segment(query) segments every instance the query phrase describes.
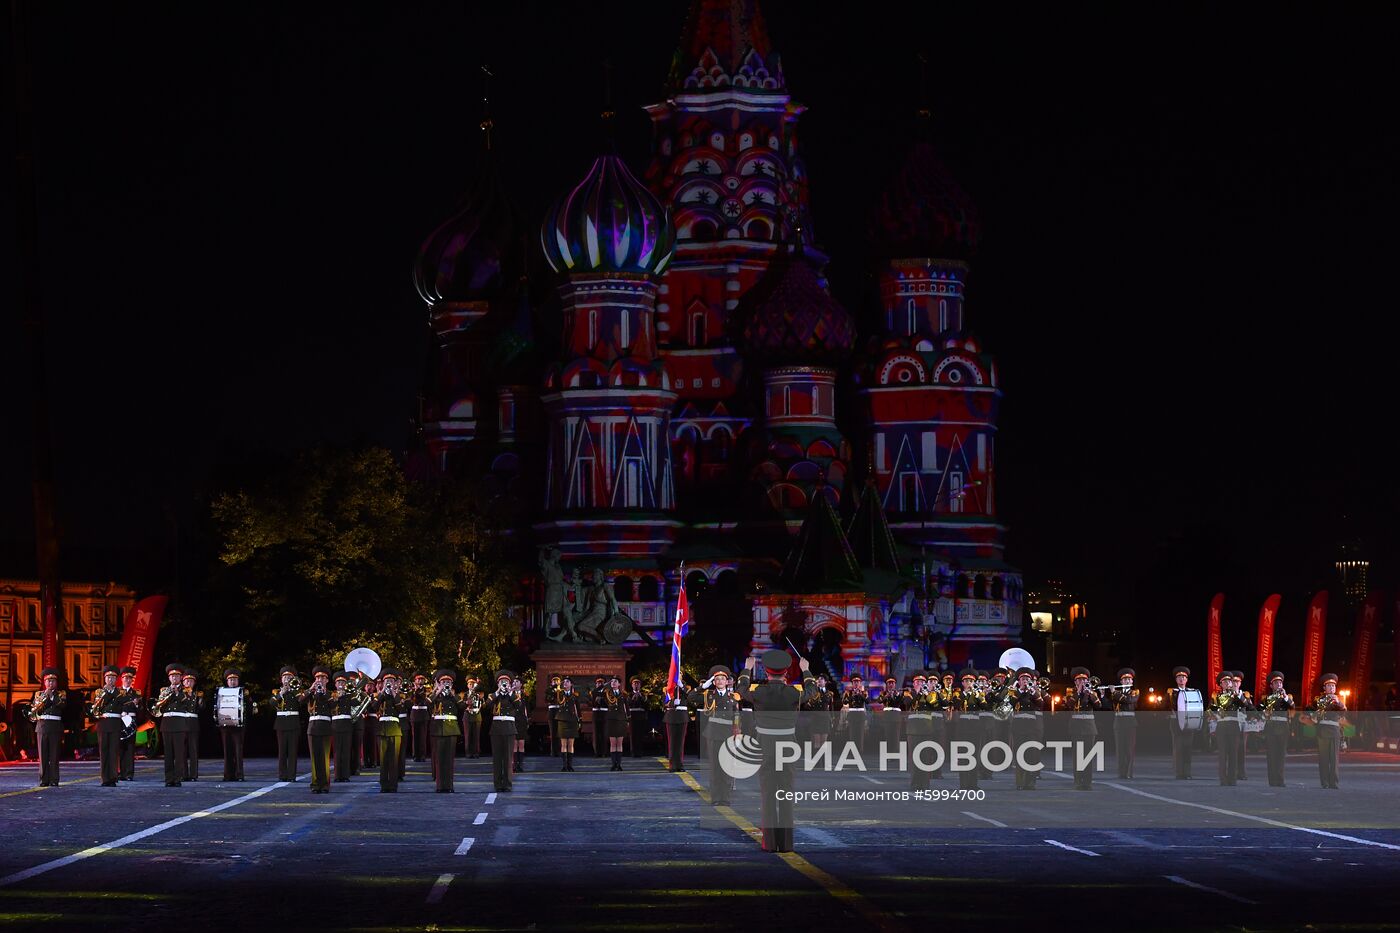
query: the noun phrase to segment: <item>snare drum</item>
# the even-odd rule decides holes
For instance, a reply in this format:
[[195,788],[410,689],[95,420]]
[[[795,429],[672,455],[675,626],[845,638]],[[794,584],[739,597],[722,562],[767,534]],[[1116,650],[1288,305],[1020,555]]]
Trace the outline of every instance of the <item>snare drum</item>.
[[1200,730],[1204,723],[1204,700],[1200,691],[1193,688],[1187,688],[1176,691],[1177,704],[1177,717],[1178,727],[1183,731],[1189,731]]
[[217,724],[222,727],[226,726],[239,727],[243,725],[243,713],[242,688],[220,687],[217,692],[215,715]]

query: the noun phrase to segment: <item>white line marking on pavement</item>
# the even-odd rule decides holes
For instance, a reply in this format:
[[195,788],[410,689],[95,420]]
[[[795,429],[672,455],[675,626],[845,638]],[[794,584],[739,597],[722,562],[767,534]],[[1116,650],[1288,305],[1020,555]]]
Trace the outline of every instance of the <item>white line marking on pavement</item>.
[[985,817],[971,811],[960,811],[965,815],[990,824],[999,828],[1008,828],[1008,825],[997,820]]
[[474,843],[474,837],[464,837],[454,853],[454,855],[459,856],[465,855],[471,848]]
[[847,848],[847,844],[828,831],[807,827],[801,827],[796,830],[797,834],[803,838],[824,846],[835,848]]
[[487,805],[496,803],[497,794],[495,792],[487,794],[485,802]]
[[1100,853],[1068,845],[1053,839],[1045,839],[1044,842],[1068,851],[1079,853],[1087,856],[1100,857]]
[[1142,797],[1199,809],[1218,814],[1254,821],[1279,828],[1283,828],[1339,840],[1396,851],[1400,851],[1400,845],[1396,845],[1362,838],[1288,823],[1268,818],[1198,803],[1180,800],[1147,792],[1112,782],[1103,782],[1108,786]]
[[474,825],[480,825],[484,824],[487,818],[487,814],[485,812],[481,812],[476,815],[474,821]]
[[56,869],[133,843],[196,819],[204,818],[254,799],[281,787],[288,786],[288,782],[276,782],[242,796],[194,813],[182,816],[106,843],[0,878],[0,887],[10,886]]
[[428,894],[426,899],[426,903],[431,904],[439,903],[443,898],[448,886],[456,875],[450,873],[446,873],[439,876]]
[[1193,882],[1179,876],[1163,876],[1166,880],[1195,889],[1215,894],[1240,903],[1251,905],[1255,905],[1259,902],[1227,892]]
[[878,780],[869,776],[861,775],[862,779],[867,781],[873,784],[880,785],[882,783]]

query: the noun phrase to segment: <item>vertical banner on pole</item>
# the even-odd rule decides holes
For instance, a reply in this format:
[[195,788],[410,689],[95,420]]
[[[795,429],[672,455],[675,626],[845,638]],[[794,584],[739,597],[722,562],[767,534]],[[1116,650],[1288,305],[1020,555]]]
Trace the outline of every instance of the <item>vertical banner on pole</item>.
[[1352,657],[1349,673],[1351,695],[1348,705],[1350,709],[1361,710],[1369,708],[1368,696],[1370,687],[1374,656],[1374,646],[1377,639],[1382,611],[1383,592],[1374,589],[1368,595],[1358,613],[1354,636]]
[[1223,655],[1221,629],[1221,615],[1223,607],[1224,593],[1217,593],[1211,601],[1208,619],[1207,646],[1208,683],[1213,684],[1217,683],[1219,675],[1223,668]]
[[138,669],[133,686],[139,693],[144,694],[150,681],[150,666],[149,659],[153,654],[160,623],[169,600],[167,596],[150,596],[139,601],[127,615],[118,654],[118,666],[133,666]]
[[1328,592],[1324,590],[1318,592],[1313,598],[1309,606],[1305,631],[1301,689],[1302,705],[1307,706],[1313,698],[1317,680],[1320,676],[1325,642],[1325,634],[1328,599]]
[[1256,682],[1255,697],[1264,697],[1268,686],[1268,675],[1271,670],[1276,616],[1281,600],[1280,594],[1271,594],[1265,601],[1259,613],[1256,660]]

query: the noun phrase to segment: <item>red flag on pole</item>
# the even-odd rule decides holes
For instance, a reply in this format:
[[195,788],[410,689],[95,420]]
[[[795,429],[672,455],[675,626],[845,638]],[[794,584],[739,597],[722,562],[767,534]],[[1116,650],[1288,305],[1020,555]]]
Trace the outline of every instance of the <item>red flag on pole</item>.
[[135,666],[137,673],[133,685],[137,692],[144,694],[150,679],[150,666],[148,659],[153,656],[158,631],[163,614],[168,604],[168,597],[159,595],[144,598],[136,604],[126,618],[118,654],[118,666]]
[[681,678],[681,649],[683,636],[688,632],[689,618],[688,601],[685,588],[684,571],[682,564],[680,591],[677,604],[673,629],[670,662],[666,684],[663,691],[668,701],[680,695],[682,691]]
[[58,621],[56,615],[56,607],[52,601],[45,601],[43,620],[42,645],[42,667],[47,668],[55,668],[66,671],[66,667],[59,656],[58,641]]
[[1271,669],[1274,643],[1275,620],[1281,600],[1280,594],[1271,594],[1265,601],[1261,608],[1258,621],[1256,686],[1255,697],[1263,697],[1267,691],[1268,683],[1268,675]]
[[1305,631],[1301,689],[1302,705],[1307,706],[1312,700],[1317,681],[1322,671],[1323,656],[1328,598],[1328,592],[1324,590],[1318,592],[1313,598],[1309,606]]
[[1208,683],[1213,685],[1218,682],[1218,677],[1223,669],[1223,655],[1221,629],[1221,617],[1224,599],[1224,593],[1217,593],[1211,601],[1208,619],[1207,650]]
[[1348,703],[1348,708],[1360,710],[1367,708],[1373,664],[1374,646],[1377,639],[1382,609],[1383,592],[1372,590],[1359,610],[1355,630],[1351,664],[1349,671],[1351,686],[1351,697]]

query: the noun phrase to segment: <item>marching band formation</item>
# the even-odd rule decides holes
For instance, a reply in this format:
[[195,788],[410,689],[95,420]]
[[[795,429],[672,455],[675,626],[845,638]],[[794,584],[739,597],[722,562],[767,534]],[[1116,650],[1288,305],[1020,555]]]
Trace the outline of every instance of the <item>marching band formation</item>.
[[[342,671],[315,664],[307,682],[292,665],[280,668],[280,684],[268,698],[277,745],[279,781],[294,781],[303,726],[311,763],[311,791],[319,794],[377,764],[381,791],[394,793],[405,776],[407,759],[430,761],[437,792],[453,793],[453,760],[461,743],[468,758],[480,758],[483,725],[489,730],[495,790],[511,791],[515,774],[524,770],[530,704],[518,675],[506,669],[496,673],[494,691],[486,692],[472,675],[459,693],[456,672],[446,668],[406,678],[367,649],[355,649]],[[1119,669],[1116,684],[1104,685],[1083,666],[1071,670],[1072,686],[1058,693],[1033,666],[986,671],[916,672],[903,688],[891,677],[874,696],[856,674],[842,691],[824,677],[809,678],[793,693],[803,738],[820,747],[834,734],[858,750],[907,739],[911,745],[969,742],[979,763],[986,744],[1000,740],[1014,750],[1016,790],[1035,790],[1047,712],[1067,713],[1070,740],[1078,747],[1094,742],[1111,715],[1118,779],[1134,779],[1140,693],[1133,668]],[[1164,693],[1175,779],[1192,780],[1192,750],[1198,734],[1213,729],[1220,785],[1231,786],[1244,779],[1246,723],[1262,723],[1269,786],[1284,787],[1284,764],[1294,716],[1317,729],[1320,786],[1335,790],[1345,706],[1335,674],[1324,674],[1316,700],[1301,710],[1285,687],[1282,671],[1268,674],[1269,692],[1257,700],[1242,688],[1242,671],[1222,671],[1209,698],[1189,685],[1191,670],[1181,665],[1172,671],[1175,684]],[[134,686],[136,668],[107,665],[84,711],[96,727],[103,787],[134,779],[135,733],[149,719],[159,725],[167,787],[199,779],[198,737],[207,702],[190,667],[174,662],[165,667],[168,682],[149,703]],[[574,772],[575,744],[591,709],[592,747],[601,758],[605,738],[612,771],[621,771],[625,743],[638,757],[653,703],[639,679],[599,678],[585,695],[569,677],[555,676],[545,691],[550,751],[562,758],[561,772]],[[731,735],[755,734],[754,686],[722,665],[712,668],[705,683],[681,689],[663,703],[669,771],[682,772],[689,721],[698,721],[701,753],[711,759],[711,799],[716,805],[728,802],[733,784],[716,765],[717,748]],[[245,726],[260,708],[238,669],[228,668],[209,705],[224,748],[223,781],[242,781]],[[34,695],[28,716],[36,725],[41,765],[39,786],[57,786],[67,693],[59,687],[59,670],[42,671],[43,689]],[[911,789],[922,790],[942,774],[942,755],[935,769],[911,768]],[[960,788],[974,789],[992,773],[982,767],[958,771]],[[1075,770],[1074,789],[1092,790],[1093,771],[1085,765]]]

